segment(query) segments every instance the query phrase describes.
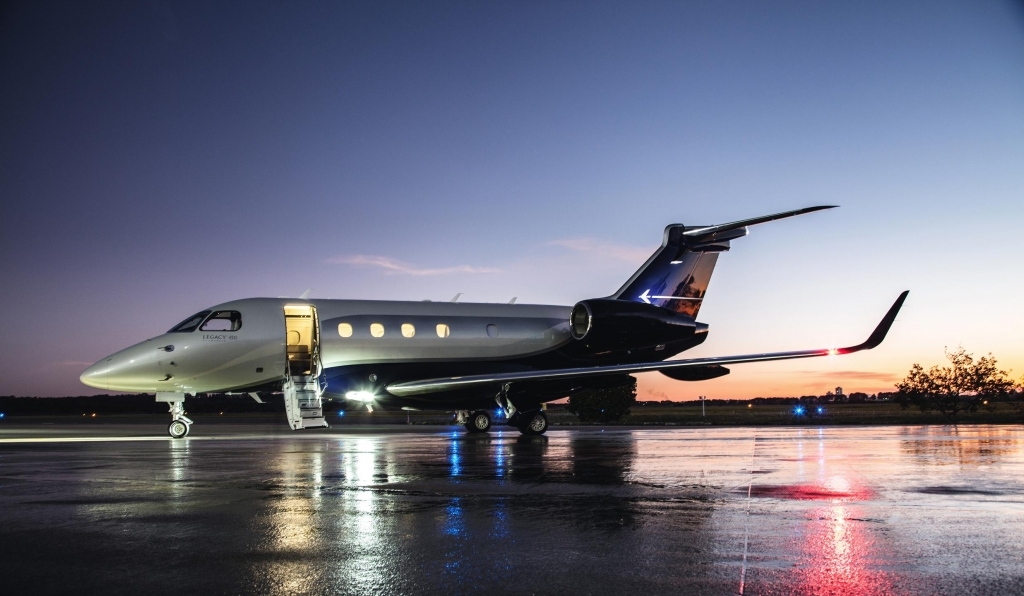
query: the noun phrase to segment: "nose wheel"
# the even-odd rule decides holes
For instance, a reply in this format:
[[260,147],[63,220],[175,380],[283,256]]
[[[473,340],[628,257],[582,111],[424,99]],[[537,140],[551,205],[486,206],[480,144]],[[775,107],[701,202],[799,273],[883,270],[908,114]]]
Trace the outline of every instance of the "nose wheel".
[[175,439],[179,439],[188,435],[190,426],[181,420],[174,420],[169,424],[168,431],[170,436]]
[[193,421],[186,416],[183,405],[184,399],[180,401],[169,402],[169,410],[172,416],[172,421],[168,427],[168,432],[171,438],[178,439],[183,438],[188,435]]

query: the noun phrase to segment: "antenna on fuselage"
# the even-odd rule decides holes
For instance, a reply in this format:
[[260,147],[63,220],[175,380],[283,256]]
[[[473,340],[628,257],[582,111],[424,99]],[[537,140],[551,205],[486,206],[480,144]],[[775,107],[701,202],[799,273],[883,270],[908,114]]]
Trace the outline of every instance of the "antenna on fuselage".
[[298,298],[304,300],[308,298],[309,294],[311,293],[311,289],[306,289]]
[[457,293],[450,301],[450,303],[456,303],[459,299],[461,297],[462,293]]
[[517,297],[512,297],[512,299],[507,303],[510,304],[515,304]]

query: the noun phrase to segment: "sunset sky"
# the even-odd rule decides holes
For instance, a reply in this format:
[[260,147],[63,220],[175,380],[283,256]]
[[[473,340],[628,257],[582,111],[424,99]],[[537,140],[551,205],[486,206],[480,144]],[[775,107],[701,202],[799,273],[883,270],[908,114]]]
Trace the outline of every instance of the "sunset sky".
[[723,398],[889,390],[913,363],[941,364],[945,346],[992,354],[1019,379],[1024,372],[1024,12],[1020,2],[571,2],[249,3],[13,3],[0,10],[0,307],[0,394],[55,396],[100,393],[78,383],[80,371],[105,355],[159,333],[204,307],[234,298],[283,295],[334,298],[445,300],[462,291],[462,301],[570,304],[614,292],[659,244],[666,223],[712,224],[818,204],[838,204],[839,208],[758,226],[720,259],[698,320],[710,324],[710,339],[687,357],[850,345],[864,339],[902,289],[912,291],[886,342],[875,351],[838,358],[735,366],[731,375],[708,383],[681,383],[656,375],[641,375],[639,399]]

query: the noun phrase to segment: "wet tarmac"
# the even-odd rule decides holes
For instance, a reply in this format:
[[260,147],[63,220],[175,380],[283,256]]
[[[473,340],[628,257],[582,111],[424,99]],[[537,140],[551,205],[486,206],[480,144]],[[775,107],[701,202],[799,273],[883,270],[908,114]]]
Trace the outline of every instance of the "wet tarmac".
[[663,429],[552,429],[546,436],[525,438],[507,430],[479,437],[448,427],[344,428],[327,432],[282,433],[279,425],[197,425],[189,439],[171,442],[153,423],[131,425],[0,425],[0,587],[3,594],[472,594],[1002,594],[1024,594],[1024,428],[1019,426]]

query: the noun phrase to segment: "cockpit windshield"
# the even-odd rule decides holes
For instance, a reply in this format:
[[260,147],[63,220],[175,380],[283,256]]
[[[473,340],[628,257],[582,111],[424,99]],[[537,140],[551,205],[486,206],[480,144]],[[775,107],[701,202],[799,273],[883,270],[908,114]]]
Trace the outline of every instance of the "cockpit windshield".
[[170,328],[169,333],[178,332],[190,332],[195,331],[211,312],[212,311],[202,311],[188,318],[171,329]]
[[202,324],[201,331],[238,331],[241,327],[241,314],[237,311],[216,311]]

